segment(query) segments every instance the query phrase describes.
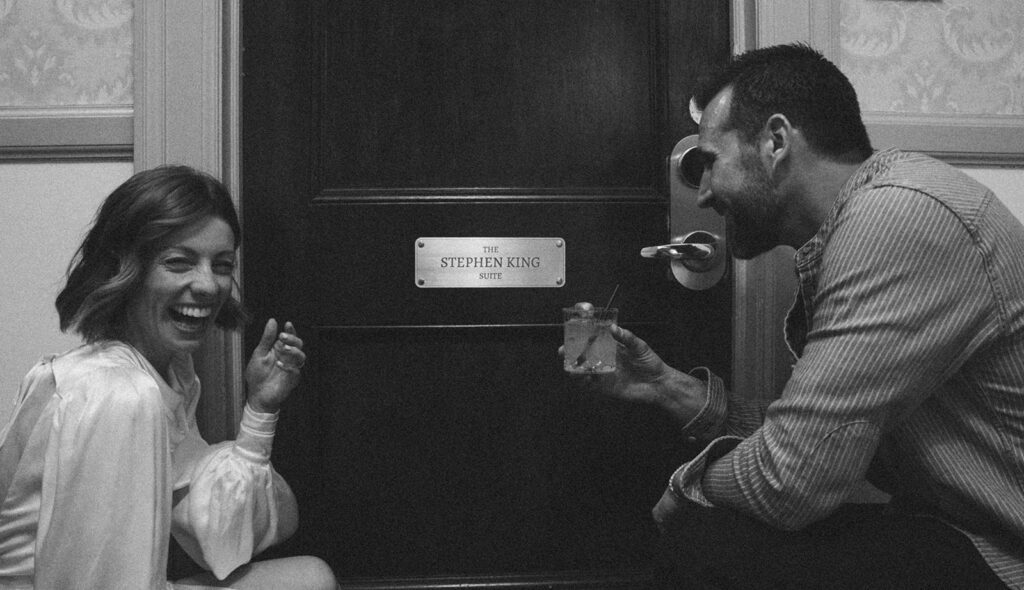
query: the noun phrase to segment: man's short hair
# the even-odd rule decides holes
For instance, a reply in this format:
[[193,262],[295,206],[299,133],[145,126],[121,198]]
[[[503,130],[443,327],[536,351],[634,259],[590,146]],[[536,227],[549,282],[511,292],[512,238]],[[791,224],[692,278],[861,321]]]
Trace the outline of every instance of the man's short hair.
[[729,116],[724,128],[737,130],[746,141],[751,141],[762,131],[769,117],[774,114],[784,114],[792,125],[800,130],[813,150],[828,158],[839,161],[867,159],[873,151],[861,114],[855,90],[846,76],[819,52],[804,44],[795,43],[752,50],[735,57],[699,83],[694,99],[695,106],[702,111],[717,94],[730,86],[733,91]]

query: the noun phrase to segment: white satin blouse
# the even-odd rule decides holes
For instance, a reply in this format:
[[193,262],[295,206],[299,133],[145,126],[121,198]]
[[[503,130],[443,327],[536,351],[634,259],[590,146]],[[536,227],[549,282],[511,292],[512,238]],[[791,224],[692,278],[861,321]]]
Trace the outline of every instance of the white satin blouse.
[[164,589],[172,587],[165,578],[170,534],[199,563],[222,579],[262,550],[292,534],[297,526],[297,510],[293,493],[268,462],[277,415],[256,413],[246,405],[237,439],[210,446],[199,435],[194,417],[201,387],[188,354],[173,361],[168,382],[132,347],[118,341],[89,344],[41,361],[24,378],[11,421],[0,434],[0,588],[103,588]]

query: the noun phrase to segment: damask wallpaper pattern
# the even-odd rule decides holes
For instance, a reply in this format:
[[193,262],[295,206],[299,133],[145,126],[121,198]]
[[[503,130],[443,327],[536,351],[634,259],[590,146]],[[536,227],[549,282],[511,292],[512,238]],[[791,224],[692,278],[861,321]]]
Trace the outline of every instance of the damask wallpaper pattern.
[[0,0],[0,107],[29,107],[130,106],[133,102],[132,77],[132,0]]
[[[882,112],[1003,115],[1024,115],[1024,0],[842,0],[840,65],[857,87],[865,111]],[[0,0],[0,107],[24,107],[125,106],[133,103],[132,74],[132,28],[133,0]]]
[[1024,115],[1024,0],[842,0],[839,65],[857,88],[863,111],[931,114]]

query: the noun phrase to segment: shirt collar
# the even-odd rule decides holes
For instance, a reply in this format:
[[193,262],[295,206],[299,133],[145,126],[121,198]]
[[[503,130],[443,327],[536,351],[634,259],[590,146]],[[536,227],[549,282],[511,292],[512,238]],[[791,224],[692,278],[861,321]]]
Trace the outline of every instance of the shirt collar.
[[824,246],[828,241],[840,212],[849,198],[861,188],[867,185],[881,172],[888,169],[894,161],[902,157],[903,153],[893,148],[877,151],[864,161],[854,174],[847,180],[815,235],[796,251],[795,258],[798,268],[809,264],[821,256]]

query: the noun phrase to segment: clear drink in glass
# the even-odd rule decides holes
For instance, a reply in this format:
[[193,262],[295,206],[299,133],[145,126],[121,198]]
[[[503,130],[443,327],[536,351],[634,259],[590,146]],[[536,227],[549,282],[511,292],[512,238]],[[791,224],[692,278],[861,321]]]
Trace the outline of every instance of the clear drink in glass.
[[584,309],[574,307],[563,309],[564,321],[564,368],[566,372],[579,374],[592,373],[605,373],[614,371],[616,367],[616,342],[609,332],[609,327],[617,322],[618,308],[596,308]]

